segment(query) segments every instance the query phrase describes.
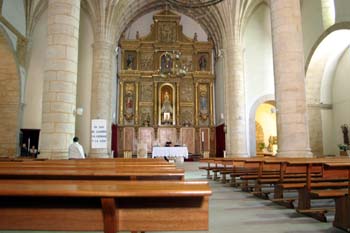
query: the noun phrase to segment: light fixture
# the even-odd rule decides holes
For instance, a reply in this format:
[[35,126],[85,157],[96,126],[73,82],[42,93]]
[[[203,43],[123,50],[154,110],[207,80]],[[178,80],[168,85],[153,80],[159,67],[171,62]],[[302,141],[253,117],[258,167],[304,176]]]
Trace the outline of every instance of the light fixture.
[[83,108],[79,107],[75,109],[74,108],[73,113],[75,115],[82,116],[83,114]]
[[197,8],[206,7],[217,4],[218,3],[224,0],[167,0],[167,2],[174,6],[186,8]]

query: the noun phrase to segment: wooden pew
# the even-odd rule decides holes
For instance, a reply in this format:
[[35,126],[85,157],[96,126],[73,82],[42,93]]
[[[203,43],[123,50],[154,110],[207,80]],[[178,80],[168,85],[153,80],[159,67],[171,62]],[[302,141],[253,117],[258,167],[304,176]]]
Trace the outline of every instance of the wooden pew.
[[333,223],[333,226],[344,230],[350,233],[350,162],[326,162],[325,165],[325,176],[329,176],[331,174],[334,176],[342,176],[345,172],[347,175],[347,189],[339,189],[317,190],[313,190],[309,193],[312,197],[321,198],[330,198],[335,199],[335,215]]
[[[330,159],[320,158],[316,158],[312,159],[306,159],[303,161],[288,161],[288,165],[286,169],[290,167],[293,169],[305,170],[307,175],[305,181],[297,182],[293,184],[287,183],[280,184],[283,189],[288,189],[292,188],[297,189],[298,193],[298,203],[297,212],[310,216],[321,221],[326,222],[327,220],[325,214],[328,212],[329,208],[311,208],[311,191],[314,189],[319,189],[340,188],[344,187],[344,182],[340,182],[347,179],[344,174],[340,177],[338,173],[336,176],[332,175],[325,175],[324,167],[323,165]],[[322,177],[312,177],[313,172],[318,171],[316,170],[321,170],[322,174]],[[341,160],[337,160],[338,162],[343,161]]]
[[10,168],[0,168],[0,179],[62,179],[66,180],[70,179],[79,180],[145,180],[184,180],[184,169],[178,169],[172,168],[170,169],[153,167],[153,168],[141,167],[121,168],[115,169],[106,167],[90,168],[66,168],[62,167],[57,169],[45,168],[33,168],[29,167],[25,168],[18,168],[14,167]]
[[72,231],[102,231],[109,233],[120,231],[167,231],[208,230],[208,201],[211,191],[206,182],[192,182],[176,181],[172,182],[162,181],[104,181],[88,180],[84,181],[72,180],[0,180],[0,230],[49,230]]
[[35,168],[101,168],[99,167],[106,168],[104,167],[113,168],[128,168],[140,166],[146,168],[146,167],[150,168],[154,167],[167,169],[176,168],[176,165],[172,163],[159,164],[145,163],[137,163],[139,162],[131,163],[84,163],[80,164],[72,163],[57,163],[59,164],[51,163],[28,163],[24,162],[20,163],[14,162],[3,162],[5,163],[0,163],[0,168],[14,167],[23,168],[28,168],[26,167]]
[[176,169],[175,164],[170,164],[163,160],[143,159],[135,159],[131,160],[125,159],[95,159],[93,160],[54,160],[30,162],[6,162],[0,163],[0,179],[24,179],[28,178],[35,179],[98,179],[166,179],[184,180],[184,173],[183,169]]
[[[218,165],[213,162],[216,160],[207,158],[202,158],[201,160],[200,158],[200,163],[204,163],[208,164],[205,166],[201,166],[198,168],[206,171],[207,171],[207,179],[211,179],[212,175],[211,177],[210,171],[216,167],[218,167],[216,166]],[[214,164],[214,166],[211,165]]]

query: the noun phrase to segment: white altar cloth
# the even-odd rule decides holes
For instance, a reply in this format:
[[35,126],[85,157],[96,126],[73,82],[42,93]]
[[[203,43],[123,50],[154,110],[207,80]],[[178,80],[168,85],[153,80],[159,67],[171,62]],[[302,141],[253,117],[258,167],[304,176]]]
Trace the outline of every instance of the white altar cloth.
[[186,147],[153,147],[152,154],[152,156],[153,158],[158,157],[165,157],[163,156],[172,157],[181,157],[188,158],[188,148]]

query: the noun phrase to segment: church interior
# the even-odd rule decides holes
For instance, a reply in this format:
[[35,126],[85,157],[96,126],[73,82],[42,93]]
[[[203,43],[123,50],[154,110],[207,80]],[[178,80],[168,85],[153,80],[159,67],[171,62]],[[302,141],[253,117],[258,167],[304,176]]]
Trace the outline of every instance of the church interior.
[[[275,27],[270,1],[225,1],[206,7],[192,8],[166,1],[80,1],[74,12],[77,21],[69,22],[69,29],[61,28],[60,22],[51,24],[51,16],[48,1],[12,1],[2,0],[1,5],[1,37],[2,53],[1,78],[2,92],[0,156],[19,156],[22,143],[35,146],[40,151],[39,158],[66,158],[68,146],[74,136],[78,136],[87,154],[92,157],[118,157],[127,152],[137,155],[137,144],[146,144],[148,154],[154,145],[164,145],[166,141],[171,141],[173,145],[186,145],[191,155],[201,155],[206,151],[211,157],[236,156],[252,157],[267,154],[297,157],[307,157],[328,155],[339,156],[343,142],[342,126],[349,124],[349,98],[346,94],[348,86],[347,82],[349,45],[348,40],[349,3],[345,0],[320,0],[300,1],[298,19],[287,23],[296,24],[292,38]],[[106,120],[106,148],[92,148],[91,122],[95,119]],[[166,92],[169,104],[163,104]],[[295,57],[282,55],[291,52]]]
[[[311,161],[299,178],[311,178],[323,158],[322,172],[342,167],[331,163],[338,161],[349,177],[341,182],[350,181],[350,148],[348,132],[350,119],[350,77],[350,0],[41,0],[0,0],[0,166],[11,166],[1,162],[23,158],[46,161],[69,160],[68,149],[74,137],[78,137],[88,159],[126,159],[144,157],[152,158],[157,148],[169,147],[177,150],[185,149],[187,163],[177,164],[183,169],[189,169],[188,177],[198,176],[200,167],[202,179],[207,174],[216,199],[221,197],[216,192],[223,189],[215,180],[226,182],[226,162],[235,167],[235,162],[249,161],[260,168],[259,177],[264,171],[261,160],[284,161],[283,165]],[[312,227],[307,231],[298,230],[294,232],[335,232],[331,226],[332,231]],[[347,206],[346,218],[350,218],[349,197],[336,205]],[[335,226],[346,231],[350,229],[349,223],[339,223],[336,216]],[[35,151],[33,158],[27,158],[31,148]],[[260,186],[253,192],[263,196]],[[75,166],[94,166],[76,162]],[[277,176],[275,169],[268,174]],[[7,224],[2,224],[0,213],[0,229]],[[216,171],[212,165],[222,167]],[[227,232],[215,229],[210,232]],[[288,232],[279,230],[268,232]],[[312,193],[319,196],[327,194]],[[350,190],[350,182],[346,187]]]

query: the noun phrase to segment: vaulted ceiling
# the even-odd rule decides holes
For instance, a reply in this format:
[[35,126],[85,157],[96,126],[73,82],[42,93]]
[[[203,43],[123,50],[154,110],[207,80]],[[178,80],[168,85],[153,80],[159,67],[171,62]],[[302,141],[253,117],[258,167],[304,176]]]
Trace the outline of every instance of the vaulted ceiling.
[[[82,0],[82,8],[88,12],[92,19],[92,23],[95,30],[100,35],[111,37],[117,41],[122,33],[133,22],[139,17],[152,11],[168,8],[186,15],[197,21],[212,39],[216,50],[222,48],[225,35],[229,31],[234,27],[238,27],[241,34],[243,28],[248,20],[250,16],[260,3],[264,3],[268,4],[268,0],[225,0],[216,5],[202,8],[188,8],[178,7],[170,4],[165,0]],[[47,0],[26,0],[27,31],[29,35],[37,20],[40,16],[43,10],[47,8]],[[108,31],[108,28],[113,29]]]

